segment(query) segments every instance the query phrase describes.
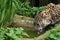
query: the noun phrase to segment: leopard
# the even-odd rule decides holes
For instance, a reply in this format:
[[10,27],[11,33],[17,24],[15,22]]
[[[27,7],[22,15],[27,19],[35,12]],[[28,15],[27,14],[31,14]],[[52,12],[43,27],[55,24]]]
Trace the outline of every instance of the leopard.
[[56,4],[50,3],[46,6],[46,9],[40,13],[37,14],[34,19],[35,19],[34,23],[34,27],[37,34],[39,34],[44,31],[44,30],[46,27],[50,27],[58,23],[59,21],[60,23],[60,4]]

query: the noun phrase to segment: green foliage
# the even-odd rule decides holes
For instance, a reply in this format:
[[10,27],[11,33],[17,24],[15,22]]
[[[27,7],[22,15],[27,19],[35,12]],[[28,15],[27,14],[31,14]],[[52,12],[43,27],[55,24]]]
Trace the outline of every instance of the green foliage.
[[60,40],[60,27],[57,27],[55,28],[49,31],[51,32],[49,34],[45,40]]
[[22,40],[20,39],[24,36],[30,37],[26,34],[28,33],[25,33],[23,28],[0,28],[0,40]]
[[[28,36],[23,30],[23,28],[6,28],[7,25],[11,23],[12,23],[14,15],[15,15],[15,11],[19,8],[19,2],[17,2],[21,0],[0,0],[0,40],[22,40],[20,39],[24,36]],[[3,27],[5,28],[2,28]]]
[[20,7],[21,8],[17,10],[17,14],[24,16],[31,17],[33,17],[38,13],[44,10],[45,10],[46,6],[38,7],[31,7],[28,2],[23,2],[25,3],[21,3]]
[[0,10],[0,26],[7,26],[7,24],[11,23],[15,14],[15,8],[12,0],[0,0],[0,7],[1,5]]
[[42,6],[40,7],[39,8],[40,13],[41,12],[46,9],[46,6]]
[[14,14],[15,16],[15,11],[18,9],[20,9],[20,6],[23,1],[24,0],[0,0],[0,26],[6,26],[12,22],[13,20]]

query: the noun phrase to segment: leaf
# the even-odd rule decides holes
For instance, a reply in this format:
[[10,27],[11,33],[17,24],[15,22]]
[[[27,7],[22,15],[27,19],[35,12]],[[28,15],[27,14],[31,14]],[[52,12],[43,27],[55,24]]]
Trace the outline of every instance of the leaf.
[[23,32],[22,35],[29,37],[29,35],[27,33]]

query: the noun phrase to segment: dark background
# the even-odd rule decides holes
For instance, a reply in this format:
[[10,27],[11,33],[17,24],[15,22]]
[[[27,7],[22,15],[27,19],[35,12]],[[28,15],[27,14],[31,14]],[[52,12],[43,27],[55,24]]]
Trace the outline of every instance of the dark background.
[[30,2],[30,4],[33,8],[33,6],[38,7],[46,5],[50,3],[59,4],[60,2],[59,0],[23,0],[26,2]]

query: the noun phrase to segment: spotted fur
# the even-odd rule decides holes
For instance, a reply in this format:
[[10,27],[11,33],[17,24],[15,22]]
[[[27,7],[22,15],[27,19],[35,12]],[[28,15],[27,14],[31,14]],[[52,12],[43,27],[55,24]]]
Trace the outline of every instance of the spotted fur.
[[35,16],[35,23],[34,24],[35,28],[38,32],[42,32],[44,30],[42,29],[49,25],[52,25],[60,21],[60,4],[56,5],[52,3],[51,3],[49,4],[48,4],[45,10]]

